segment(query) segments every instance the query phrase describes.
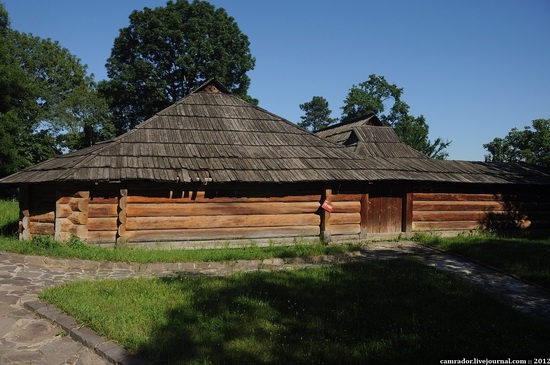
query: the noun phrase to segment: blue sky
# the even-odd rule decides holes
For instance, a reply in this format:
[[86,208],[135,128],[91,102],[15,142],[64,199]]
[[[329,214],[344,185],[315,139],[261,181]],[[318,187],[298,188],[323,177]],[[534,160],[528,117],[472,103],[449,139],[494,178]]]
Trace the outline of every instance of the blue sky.
[[[260,106],[293,122],[299,122],[302,113],[298,106],[315,96],[327,98],[334,117],[339,117],[344,100],[351,86],[367,80],[370,74],[381,75],[404,89],[403,99],[411,106],[411,114],[425,116],[430,128],[430,136],[453,140],[448,150],[452,160],[483,160],[486,151],[481,146],[497,137],[503,137],[514,127],[521,129],[536,118],[550,118],[550,0],[404,0],[369,1],[361,0],[301,0],[211,0],[212,4],[226,9],[251,41],[251,51],[256,60],[256,68],[248,74],[252,81],[248,94],[260,100]],[[132,10],[165,5],[166,0],[0,0],[7,7],[13,29],[58,41],[86,64],[97,81],[107,78],[104,65],[120,28],[128,26],[128,17]]]

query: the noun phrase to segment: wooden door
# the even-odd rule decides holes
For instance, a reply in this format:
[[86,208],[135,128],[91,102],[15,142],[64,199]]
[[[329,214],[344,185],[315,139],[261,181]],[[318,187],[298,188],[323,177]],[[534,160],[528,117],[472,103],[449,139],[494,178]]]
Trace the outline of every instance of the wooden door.
[[402,233],[403,205],[402,191],[397,192],[388,189],[386,190],[380,190],[369,192],[367,213],[366,229],[367,233]]

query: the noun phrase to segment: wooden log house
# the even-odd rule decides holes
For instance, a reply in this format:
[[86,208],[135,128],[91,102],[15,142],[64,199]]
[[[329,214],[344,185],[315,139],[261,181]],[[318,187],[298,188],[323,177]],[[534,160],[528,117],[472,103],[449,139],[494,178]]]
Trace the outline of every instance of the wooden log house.
[[315,239],[334,240],[387,237],[416,232],[452,233],[489,228],[548,229],[550,173],[527,165],[497,165],[485,163],[431,160],[402,143],[391,129],[380,125],[375,118],[333,126],[314,135],[269,112],[233,96],[217,80],[210,80],[194,92],[126,133],[112,140],[40,163],[0,180],[0,184],[18,185],[20,193],[20,239],[29,239],[37,235],[49,235],[60,241],[75,236],[92,244],[173,247],[204,247],[237,244],[290,242]]

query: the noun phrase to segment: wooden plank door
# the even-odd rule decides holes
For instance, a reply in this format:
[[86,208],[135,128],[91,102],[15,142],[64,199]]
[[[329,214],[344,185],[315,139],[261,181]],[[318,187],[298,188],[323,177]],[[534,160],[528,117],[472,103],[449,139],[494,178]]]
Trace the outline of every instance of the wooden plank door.
[[367,233],[398,233],[402,232],[403,206],[402,192],[395,192],[391,190],[381,190],[369,192],[367,216]]

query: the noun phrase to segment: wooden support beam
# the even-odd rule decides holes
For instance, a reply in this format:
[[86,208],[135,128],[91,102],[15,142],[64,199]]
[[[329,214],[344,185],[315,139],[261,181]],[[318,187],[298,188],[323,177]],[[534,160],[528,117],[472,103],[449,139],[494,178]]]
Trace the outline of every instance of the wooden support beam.
[[[331,230],[330,219],[331,213],[323,208],[320,208],[320,238],[323,242],[327,243],[331,241]],[[322,194],[321,201],[321,205],[325,201],[331,201],[332,195],[332,189],[324,189]]]
[[412,232],[413,212],[413,193],[409,192],[405,192],[403,199],[402,220],[402,232],[408,233]]
[[117,245],[127,243],[126,221],[127,223],[127,213],[128,189],[121,189],[119,192],[118,206],[117,209],[118,214],[117,219],[117,224],[116,243]]
[[19,205],[20,211],[19,234],[19,240],[31,240],[32,236],[30,229],[30,224],[29,199],[30,201],[29,193],[29,189],[28,185],[24,185],[19,188]]
[[369,193],[366,193],[361,195],[361,211],[360,236],[361,239],[367,238],[368,232],[368,228],[367,230],[368,225],[369,203]]

